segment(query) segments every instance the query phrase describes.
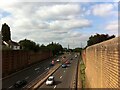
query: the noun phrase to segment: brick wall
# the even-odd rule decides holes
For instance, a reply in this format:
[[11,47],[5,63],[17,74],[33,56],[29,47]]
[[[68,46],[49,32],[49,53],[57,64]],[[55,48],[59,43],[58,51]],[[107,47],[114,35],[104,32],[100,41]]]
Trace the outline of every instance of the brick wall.
[[91,46],[86,48],[87,49],[82,52],[82,54],[83,60],[85,64],[86,68],[85,72],[86,74],[86,87],[89,88],[120,88],[120,55],[119,51],[120,47],[120,36],[119,38],[115,38],[98,44],[94,45]]
[[9,74],[10,74],[16,71],[17,70],[19,70],[31,65],[32,64],[38,62],[42,60],[44,60],[52,56],[51,52],[40,52],[36,53],[24,51],[13,50],[15,51],[2,51],[2,73],[3,77],[8,75]]

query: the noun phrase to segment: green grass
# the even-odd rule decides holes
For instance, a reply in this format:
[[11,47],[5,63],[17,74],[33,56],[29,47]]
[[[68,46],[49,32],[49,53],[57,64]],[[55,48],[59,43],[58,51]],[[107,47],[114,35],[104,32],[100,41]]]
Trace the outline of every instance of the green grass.
[[80,63],[80,68],[81,76],[82,88],[85,88],[85,66],[82,60]]

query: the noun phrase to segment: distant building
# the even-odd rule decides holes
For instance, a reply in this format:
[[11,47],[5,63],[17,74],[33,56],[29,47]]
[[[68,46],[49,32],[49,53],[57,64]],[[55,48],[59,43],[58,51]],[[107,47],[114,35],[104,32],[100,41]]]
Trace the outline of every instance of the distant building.
[[20,50],[20,45],[18,43],[11,40],[7,41],[2,41],[2,45],[8,47],[13,50]]

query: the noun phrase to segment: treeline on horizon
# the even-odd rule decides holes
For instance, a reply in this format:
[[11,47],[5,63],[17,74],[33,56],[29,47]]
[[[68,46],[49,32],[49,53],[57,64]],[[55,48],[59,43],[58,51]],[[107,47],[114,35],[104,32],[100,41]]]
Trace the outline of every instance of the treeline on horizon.
[[115,38],[115,35],[111,35],[111,36],[107,34],[101,34],[95,33],[97,34],[93,36],[93,35],[90,36],[88,41],[87,42],[87,46],[86,47],[99,43],[110,39]]
[[22,50],[31,51],[37,52],[40,51],[52,51],[53,54],[58,54],[62,52],[63,50],[62,44],[61,46],[59,43],[53,43],[53,42],[45,46],[44,44],[40,45],[36,43],[33,41],[26,39],[23,40],[20,40],[19,43],[22,48]]

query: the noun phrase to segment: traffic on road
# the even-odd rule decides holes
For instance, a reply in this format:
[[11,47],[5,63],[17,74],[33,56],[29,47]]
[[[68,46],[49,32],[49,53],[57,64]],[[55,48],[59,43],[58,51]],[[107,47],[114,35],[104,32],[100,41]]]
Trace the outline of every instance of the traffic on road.
[[72,54],[67,56],[65,55],[64,55],[61,57],[56,58],[52,59],[49,60],[49,59],[38,63],[30,67],[15,74],[9,77],[2,80],[3,84],[2,85],[3,88],[9,88],[7,89],[14,88],[22,88],[26,85],[28,84],[37,77],[43,73],[47,70],[48,70],[56,65],[56,63],[61,63],[61,67],[52,75],[48,77],[48,78],[44,83],[43,85],[39,87],[39,89],[44,88],[58,88],[62,87],[65,88],[69,88],[70,86],[70,82],[72,82],[72,78],[74,75],[74,73],[73,73],[77,64],[78,59],[75,54]]
[[[78,56],[73,54],[74,55],[70,55],[69,59],[65,60],[67,61],[63,63],[59,69],[55,72],[54,73],[54,74],[49,77],[48,78],[46,81],[46,82],[43,83],[38,89],[38,90],[47,89],[49,90],[62,88],[66,89],[71,88],[71,83],[73,82],[73,78],[75,74],[76,66],[77,68],[78,58],[79,60]],[[54,79],[50,79],[52,77],[54,77]],[[49,79],[51,80],[49,82]]]

